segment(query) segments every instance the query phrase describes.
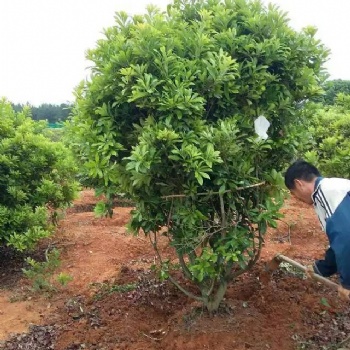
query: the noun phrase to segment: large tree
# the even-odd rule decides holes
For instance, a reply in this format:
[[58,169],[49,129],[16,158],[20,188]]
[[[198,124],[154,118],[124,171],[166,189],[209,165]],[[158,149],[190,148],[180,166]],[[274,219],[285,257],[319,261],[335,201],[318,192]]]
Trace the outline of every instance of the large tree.
[[[292,159],[301,134],[302,120],[298,111],[307,100],[321,93],[318,83],[323,79],[322,65],[327,56],[327,51],[315,37],[316,30],[310,27],[298,33],[290,27],[286,15],[273,6],[265,7],[258,1],[230,0],[175,0],[164,14],[151,5],[146,14],[132,17],[123,12],[116,14],[116,25],[105,30],[105,39],[98,41],[96,48],[88,51],[88,59],[94,63],[91,79],[82,83],[76,92],[77,96],[69,133],[73,148],[81,162],[83,178],[110,198],[118,192],[126,193],[137,202],[130,225],[135,232],[141,230],[150,237],[159,259],[163,276],[171,279],[180,289],[204,303],[209,310],[217,309],[229,282],[254,265],[260,254],[264,234],[268,224],[275,225],[280,203],[278,193],[270,200],[270,190],[281,180],[278,172]],[[157,245],[160,234],[165,236],[178,257],[175,262],[162,258]],[[198,294],[189,293],[174,277],[173,271],[177,266],[200,289]],[[256,135],[255,122],[261,115],[269,120],[268,139]]]

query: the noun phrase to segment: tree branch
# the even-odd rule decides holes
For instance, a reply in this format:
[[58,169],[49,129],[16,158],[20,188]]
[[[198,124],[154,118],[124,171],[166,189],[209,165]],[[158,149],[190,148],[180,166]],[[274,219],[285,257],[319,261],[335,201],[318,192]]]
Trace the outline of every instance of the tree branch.
[[215,279],[212,279],[212,282],[210,287],[207,293],[207,297],[209,297],[213,291],[215,286]]
[[253,267],[260,257],[262,248],[263,240],[259,229],[259,237],[258,235],[259,243],[258,248],[256,249],[254,243],[254,248],[255,254],[254,258],[247,264],[246,268],[240,270],[235,272],[236,273],[228,273],[227,278],[229,280],[233,280],[242,274],[248,271]]
[[[247,186],[241,187],[235,188],[237,189],[228,190],[221,192],[210,192],[212,191],[200,193],[195,194],[195,196],[200,196],[213,195],[222,194],[239,191],[252,188],[259,187],[267,183],[264,181],[259,183]],[[171,195],[163,196],[160,198],[167,200],[173,198],[185,198],[190,197],[193,195],[178,194],[176,195]]]
[[223,195],[222,193],[220,194],[219,195],[220,202],[221,218],[221,226],[223,231],[223,235],[225,238],[225,232],[224,230],[226,226],[226,217],[224,204]]
[[[197,296],[183,288],[169,273],[168,276],[168,277],[171,282],[180,290],[186,295],[189,297],[201,302],[203,302],[203,298]],[[157,239],[156,232],[153,232],[155,238],[153,242],[150,234],[149,236],[150,240],[153,247],[157,255],[161,265],[163,265],[163,262],[157,246]]]
[[181,266],[184,273],[187,278],[191,280],[193,279],[193,275],[192,274],[188,268],[184,260],[184,258],[182,254],[178,253],[177,253],[179,260]]
[[195,263],[195,258],[196,260],[197,256],[195,252],[196,251],[192,251],[188,253],[189,258],[192,265]]
[[203,302],[203,298],[197,296],[183,288],[171,275],[168,275],[169,280],[180,290],[186,295],[189,297],[201,302]]

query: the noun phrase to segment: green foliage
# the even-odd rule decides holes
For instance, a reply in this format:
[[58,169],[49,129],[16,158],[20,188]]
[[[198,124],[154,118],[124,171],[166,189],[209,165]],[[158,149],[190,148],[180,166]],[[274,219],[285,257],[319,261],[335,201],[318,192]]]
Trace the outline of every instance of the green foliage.
[[[275,226],[282,200],[279,188],[283,182],[279,173],[293,158],[304,137],[302,130],[305,116],[299,112],[307,100],[322,93],[319,82],[324,77],[322,67],[328,53],[315,37],[315,29],[310,27],[299,33],[289,27],[286,16],[273,6],[266,8],[259,2],[207,0],[197,1],[175,0],[164,14],[151,5],[146,15],[129,17],[124,12],[116,14],[116,25],[105,30],[105,39],[98,42],[96,48],[88,52],[88,59],[95,63],[90,81],[82,82],[76,91],[76,101],[70,123],[67,127],[67,137],[81,165],[81,180],[107,195],[109,200],[118,192],[125,193],[137,202],[129,228],[135,232],[141,231],[150,236],[156,251],[159,234],[165,235],[176,252],[184,275],[199,287],[200,299],[210,311],[216,309],[224,294],[228,282],[254,265],[259,256],[267,225]],[[254,131],[254,120],[263,114],[271,124],[266,141],[259,139]],[[171,276],[171,265],[160,258],[164,277],[168,277],[184,290]],[[100,205],[97,212],[104,212]],[[265,186],[253,186],[263,182]]]
[[68,274],[61,272],[57,277],[56,279],[59,284],[64,287],[68,285],[68,283],[72,281],[73,279],[73,277]]
[[337,95],[341,93],[344,94],[349,95],[350,93],[350,80],[346,80],[336,79],[338,80],[334,80],[326,81],[323,86],[325,93],[320,100],[323,104],[328,105],[332,105],[336,104],[336,99]]
[[43,132],[44,136],[48,138],[52,141],[57,142],[63,141],[63,138],[64,132],[63,128],[50,128],[50,127],[43,130]]
[[66,147],[61,143],[52,142],[42,134],[46,126],[46,122],[34,122],[30,117],[30,109],[24,108],[22,112],[15,112],[7,100],[1,99],[0,104],[0,238],[1,243],[6,242],[19,250],[32,249],[38,240],[49,235],[51,230],[48,219],[50,215],[55,215],[55,211],[70,204],[76,195],[78,185],[73,179],[76,170],[74,161]]
[[46,254],[46,260],[43,262],[39,262],[31,258],[27,258],[26,261],[30,267],[27,269],[22,269],[25,276],[30,280],[32,284],[32,288],[35,292],[42,291],[50,291],[54,290],[54,286],[51,282],[51,278],[54,272],[60,265],[60,253],[58,249],[54,249]]
[[328,301],[325,297],[322,297],[320,300],[320,302],[322,305],[328,307],[326,308],[330,308],[331,307]]
[[350,95],[345,95],[341,93],[336,98],[336,105],[328,107],[320,107],[314,110],[310,122],[309,132],[311,136],[304,156],[307,160],[318,166],[323,175],[328,176],[341,177],[350,178]]
[[103,217],[105,216],[112,217],[113,213],[113,203],[112,201],[106,202],[101,201],[97,203],[94,209],[94,212],[97,217]]

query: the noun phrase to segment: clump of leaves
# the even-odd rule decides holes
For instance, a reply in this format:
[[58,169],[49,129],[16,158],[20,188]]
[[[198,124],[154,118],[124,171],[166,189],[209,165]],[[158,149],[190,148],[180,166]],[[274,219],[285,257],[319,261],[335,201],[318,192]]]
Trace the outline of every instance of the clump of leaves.
[[113,213],[113,201],[111,200],[107,202],[99,201],[94,208],[94,212],[97,217],[103,217],[105,216],[112,217]]

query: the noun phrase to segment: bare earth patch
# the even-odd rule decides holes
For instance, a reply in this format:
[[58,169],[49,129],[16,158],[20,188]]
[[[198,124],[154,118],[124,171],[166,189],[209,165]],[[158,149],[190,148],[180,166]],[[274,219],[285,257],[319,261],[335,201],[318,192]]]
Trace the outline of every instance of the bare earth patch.
[[[261,260],[252,271],[240,277],[229,289],[225,299],[225,304],[218,314],[210,317],[199,306],[168,283],[158,282],[149,270],[156,258],[146,237],[133,237],[127,233],[125,226],[129,219],[131,208],[115,207],[113,218],[97,219],[91,211],[98,199],[94,197],[93,191],[85,190],[73,208],[68,210],[65,218],[61,220],[55,236],[48,243],[61,250],[62,264],[57,273],[64,272],[73,277],[73,281],[59,292],[48,295],[36,295],[26,292],[26,282],[18,278],[13,279],[14,271],[20,271],[19,263],[0,266],[1,277],[0,302],[0,349],[54,349],[58,350],[85,349],[98,350],[135,349],[214,349],[218,350],[269,349],[279,350],[306,349],[321,349],[325,345],[341,343],[350,332],[350,310],[348,305],[338,300],[335,293],[316,283],[305,280],[287,271],[277,270],[269,280],[263,280],[264,263],[280,252],[306,265],[323,254],[327,244],[325,234],[321,231],[313,209],[292,200],[288,201],[283,209],[285,217],[276,230],[270,230],[267,236]],[[11,337],[12,333],[28,332],[19,336]]]

